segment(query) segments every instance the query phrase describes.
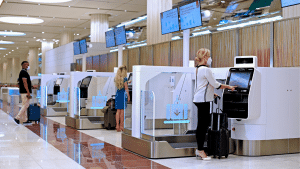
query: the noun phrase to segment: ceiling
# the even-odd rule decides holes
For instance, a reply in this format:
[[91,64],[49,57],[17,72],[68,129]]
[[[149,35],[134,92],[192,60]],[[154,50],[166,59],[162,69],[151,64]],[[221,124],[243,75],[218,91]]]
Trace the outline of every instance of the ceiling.
[[[147,14],[147,0],[72,0],[71,2],[61,3],[40,4],[21,0],[8,0],[3,2],[2,6],[0,8],[0,17],[5,16],[16,16],[41,18],[45,21],[41,24],[27,25],[11,24],[0,22],[0,31],[8,30],[6,31],[23,32],[27,34],[25,36],[17,37],[6,37],[0,36],[0,40],[16,42],[12,45],[0,45],[0,48],[7,48],[7,50],[0,50],[0,59],[7,54],[6,58],[24,56],[28,53],[29,47],[40,47],[42,43],[35,40],[40,39],[46,39],[47,41],[60,40],[61,33],[64,31],[71,31],[75,34],[73,39],[78,39],[86,37],[90,34],[90,14],[95,14],[100,13],[105,14],[109,14],[109,27],[115,26],[123,22],[131,20]],[[209,11],[210,15],[202,17],[204,27],[208,26],[212,28],[219,24],[220,20],[226,20],[231,21],[245,18],[245,16],[236,16],[240,14],[247,12],[252,3],[258,0],[203,0],[201,3],[201,11]],[[127,30],[133,30],[135,33],[128,42],[145,40],[146,36],[147,19],[142,21],[126,27]],[[264,2],[269,1],[273,3],[269,6],[256,9],[254,13],[249,16],[267,13],[281,9],[280,6],[280,0],[265,0]],[[173,0],[173,8],[189,3],[195,0]],[[54,47],[60,46],[58,41],[58,44],[54,44]],[[179,33],[181,32],[177,32],[172,35],[174,36]],[[11,55],[7,53],[11,51]]]
[[[0,45],[0,48],[7,48],[7,50],[0,50],[0,58],[1,58],[10,51],[12,53],[5,57],[15,57],[27,55],[29,47],[40,47],[42,43],[35,41],[38,39],[44,39],[52,41],[53,39],[58,40],[60,39],[60,34],[66,30],[70,30],[75,33],[74,39],[79,39],[85,37],[90,34],[90,14],[94,14],[101,13],[110,15],[109,20],[109,26],[114,26],[122,22],[131,20],[147,13],[147,0],[74,0],[70,2],[62,3],[41,4],[19,0],[8,0],[3,2],[2,6],[0,8],[0,17],[5,16],[12,16],[33,17],[42,19],[45,21],[41,24],[27,25],[11,24],[0,22],[0,31],[8,30],[6,31],[23,32],[27,34],[25,36],[15,37],[6,37],[0,36],[0,40],[16,42],[12,45]],[[15,48],[19,47],[19,49]]]

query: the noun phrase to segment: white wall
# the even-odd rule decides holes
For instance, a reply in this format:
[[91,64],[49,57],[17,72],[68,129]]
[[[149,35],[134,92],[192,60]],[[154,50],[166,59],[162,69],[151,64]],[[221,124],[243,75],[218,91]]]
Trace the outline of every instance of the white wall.
[[74,56],[73,47],[73,42],[70,43],[51,50],[47,51],[45,57],[45,74],[49,74],[61,72],[67,72],[67,74],[70,74],[70,64],[75,62],[76,59],[83,58],[83,55],[86,55],[86,57],[99,55],[102,54],[109,53],[109,48],[106,48],[106,47],[105,43],[87,43],[90,48],[88,48],[88,53]]

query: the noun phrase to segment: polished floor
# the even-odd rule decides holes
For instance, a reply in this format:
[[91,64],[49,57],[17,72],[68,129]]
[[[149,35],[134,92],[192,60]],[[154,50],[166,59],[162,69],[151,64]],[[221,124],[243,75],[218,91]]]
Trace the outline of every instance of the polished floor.
[[294,154],[270,156],[258,157],[246,157],[231,155],[226,159],[213,159],[209,161],[196,160],[196,157],[182,158],[178,158],[151,160],[136,155],[121,148],[121,134],[115,131],[102,130],[85,130],[77,131],[64,125],[64,117],[59,117],[43,118],[39,124],[27,125],[17,125],[9,115],[0,110],[0,169],[75,169],[79,168],[98,169],[117,169],[121,168],[162,169],[164,168],[185,169],[197,168],[202,169],[263,169],[293,169],[300,168],[300,154]]

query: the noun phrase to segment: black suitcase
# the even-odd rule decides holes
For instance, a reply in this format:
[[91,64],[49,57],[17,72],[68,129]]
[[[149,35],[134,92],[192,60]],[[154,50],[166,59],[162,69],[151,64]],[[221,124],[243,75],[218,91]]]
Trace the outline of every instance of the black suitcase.
[[115,118],[117,110],[115,108],[114,110],[112,109],[110,108],[112,107],[108,107],[108,108],[104,114],[104,127],[109,130],[114,129],[116,126],[116,116]]
[[227,114],[223,113],[220,113],[219,103],[218,105],[217,112],[211,114],[211,126],[208,130],[208,142],[207,140],[208,153],[209,155],[213,155],[215,159],[216,156],[218,156],[219,160],[222,156],[226,156],[224,157],[227,158],[229,153],[229,136],[228,125]]
[[27,110],[28,120],[27,122],[38,121],[39,123],[40,119],[40,108],[37,104],[31,105],[33,104],[30,104]]

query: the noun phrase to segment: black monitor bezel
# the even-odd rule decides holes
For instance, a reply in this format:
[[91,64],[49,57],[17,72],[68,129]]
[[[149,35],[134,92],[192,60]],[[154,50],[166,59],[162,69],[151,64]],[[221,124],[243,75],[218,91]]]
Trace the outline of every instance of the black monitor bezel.
[[[115,38],[115,42],[116,46],[123,45],[123,44],[127,44],[126,32],[125,25],[122,26],[118,27],[117,26],[114,30]],[[117,37],[115,31],[117,28],[121,28],[119,27],[123,27],[125,31],[125,40],[126,42],[122,44],[117,44]]]
[[[88,76],[86,77],[81,80],[80,87],[88,87],[90,84],[92,77],[93,76]],[[84,80],[85,79],[89,79],[89,83],[87,85],[83,84],[82,84]]]
[[[116,45],[116,40],[114,28],[113,30],[107,31],[105,33],[105,38],[107,39],[107,34],[108,32],[112,31],[113,33],[114,42],[114,46],[108,46],[107,44],[107,40],[106,41],[106,48],[115,47]],[[126,37],[126,32],[125,35]]]
[[[160,17],[161,29],[161,34],[163,35],[175,32],[180,31],[180,22],[179,24],[180,20],[179,11],[178,7],[171,9],[160,13]],[[166,12],[173,10],[176,9],[177,9],[177,13],[178,17],[177,16],[178,22],[178,29],[179,30],[170,32],[166,33],[163,33],[162,30],[162,20],[161,15]]]
[[194,1],[190,3],[183,5],[179,7],[180,22],[179,25],[180,23],[180,30],[184,30],[195,28],[201,26],[203,26],[203,20],[201,10],[202,12],[201,3],[199,0],[196,0],[199,2],[200,6],[200,13],[201,21],[201,25],[188,28],[184,29],[182,29],[181,25],[181,21],[180,8],[181,7],[188,5],[192,3],[195,3],[197,1]]

